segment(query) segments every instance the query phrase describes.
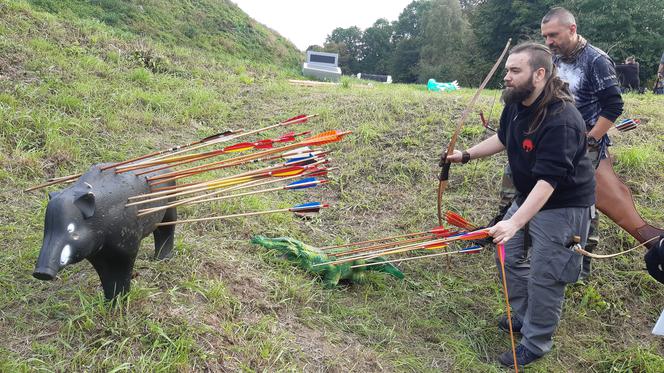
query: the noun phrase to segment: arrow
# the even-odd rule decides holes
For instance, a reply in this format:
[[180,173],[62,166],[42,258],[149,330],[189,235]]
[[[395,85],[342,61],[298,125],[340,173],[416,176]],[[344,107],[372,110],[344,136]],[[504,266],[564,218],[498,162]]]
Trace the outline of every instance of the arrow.
[[158,171],[164,169],[194,162],[210,158],[228,153],[239,152],[255,149],[263,149],[272,148],[274,143],[290,141],[294,141],[296,136],[308,134],[311,132],[304,132],[297,134],[291,132],[276,139],[265,139],[254,142],[243,142],[227,146],[223,148],[206,152],[187,155],[170,156],[166,158],[161,159],[120,168],[116,170],[117,174],[160,165],[164,166],[137,173],[137,176]]
[[107,169],[116,168],[123,165],[158,156],[179,151],[196,145],[208,143],[213,141],[218,142],[230,140],[229,136],[236,135],[242,132],[244,130],[228,130],[204,138],[196,141],[181,145],[178,145],[173,147],[134,158],[120,162],[105,166],[101,168],[102,171]]
[[398,235],[375,239],[355,242],[345,244],[337,245],[333,245],[321,247],[318,249],[325,251],[353,246],[360,246],[366,244],[379,242],[403,238],[426,235],[440,235],[445,234],[450,231],[442,226],[438,226],[428,231],[411,233],[407,234]]
[[[278,182],[281,182],[298,178],[302,176],[315,177],[320,177],[327,176],[328,172],[335,168],[311,168],[303,173],[302,175],[287,177],[280,179],[274,179],[265,181],[260,179],[252,181],[242,184],[223,188],[223,189],[201,195],[188,198],[170,204],[166,207],[175,207],[181,204],[189,203],[195,201],[205,198],[209,198],[222,193],[227,193],[233,191],[250,188],[261,186]],[[149,211],[153,209],[145,209]]]
[[[241,173],[236,175],[228,176],[209,181],[205,181],[192,183],[181,185],[170,186],[158,188],[153,188],[152,192],[140,195],[128,197],[129,202],[130,201],[139,199],[150,198],[157,196],[176,193],[182,191],[194,189],[210,185],[214,183],[241,177],[246,176],[255,175],[266,172],[282,169],[286,167],[291,167],[299,165],[306,168],[305,172],[312,171],[317,167],[314,166],[321,166],[327,162],[327,160],[318,156],[313,156],[314,162],[310,162],[307,160],[301,160],[300,163],[283,163]],[[151,184],[151,186],[161,183]]]
[[[186,144],[173,147],[160,151],[155,152],[107,166],[101,169],[103,170],[151,158],[158,159],[167,155],[171,156],[185,152],[192,151],[200,148],[206,146],[221,142],[229,141],[242,136],[247,136],[281,126],[287,126],[296,124],[305,123],[310,119],[318,115],[318,114],[309,115],[301,114],[276,124],[259,129],[246,132],[243,130],[229,130]],[[24,191],[27,192],[39,189],[48,186],[76,179],[80,177],[82,173],[71,175],[49,180],[45,183],[31,187]]]
[[[201,173],[230,167],[244,164],[248,162],[236,162],[228,163],[225,161],[218,161],[181,170],[153,176],[149,177],[148,180],[151,185],[156,185],[179,179],[196,175]],[[309,153],[294,153],[288,152],[278,155],[260,158],[250,161],[255,162],[277,159],[277,158],[292,159],[294,154],[300,158],[310,156],[318,156],[322,157],[330,152],[324,151],[312,151],[308,148]]]
[[287,177],[301,174],[308,170],[317,169],[317,164],[303,166],[290,166],[278,168],[273,170],[256,173],[252,171],[241,176],[228,177],[186,187],[177,189],[152,193],[134,197],[154,197],[134,202],[127,203],[124,207],[128,207],[177,197],[184,195],[208,191],[221,188],[243,183],[257,179],[273,177]]
[[436,237],[442,238],[449,237],[459,233],[447,230],[443,228],[431,230],[438,233],[434,234],[427,234],[423,236],[376,245],[368,246],[342,251],[326,252],[326,254],[340,258],[350,256],[351,254],[364,253],[381,249],[397,246],[414,243],[421,241],[431,240]]
[[276,209],[272,210],[243,213],[236,214],[194,219],[183,220],[159,223],[155,226],[161,226],[174,225],[184,223],[207,221],[240,217],[262,215],[267,214],[284,212],[303,213],[310,213],[319,212],[323,208],[328,208],[329,204],[323,204],[319,202],[310,202],[291,207],[291,208]]
[[241,165],[254,160],[263,158],[267,155],[271,155],[276,153],[283,152],[305,146],[318,146],[334,142],[341,141],[345,135],[352,133],[351,131],[338,131],[335,130],[324,132],[306,139],[298,143],[276,148],[269,149],[254,153],[224,160],[213,163],[212,165],[216,166],[224,164]]
[[358,268],[390,263],[393,263],[409,261],[419,259],[456,254],[470,254],[479,253],[483,248],[478,245],[455,251],[437,253],[405,258],[400,258],[391,260],[374,262],[372,263],[365,263],[351,266],[351,268]]
[[462,233],[421,243],[410,244],[403,246],[390,249],[377,250],[372,252],[348,256],[337,260],[312,265],[315,266],[329,264],[337,264],[360,259],[372,259],[380,256],[400,253],[415,250],[424,249],[429,245],[440,244],[445,243],[445,244],[461,240],[465,240],[465,241],[488,237],[488,228],[466,233]]
[[[281,122],[269,126],[254,130],[241,133],[232,137],[227,140],[224,140],[224,142],[232,139],[236,139],[240,137],[247,136],[255,134],[269,130],[278,127],[306,123],[308,119],[317,116],[317,114],[309,115],[302,114],[297,116],[293,117]],[[212,141],[202,144],[177,152],[167,155],[172,156],[191,151],[199,149],[206,146],[212,145],[222,141]]]
[[614,127],[610,128],[608,132],[610,134],[614,134],[620,132],[627,132],[636,129],[641,123],[642,122],[638,119],[624,119],[620,122],[615,124]]
[[[329,182],[325,179],[319,180],[313,177],[309,177],[304,179],[292,182],[284,186],[246,192],[242,193],[220,196],[220,197],[197,200],[186,200],[155,208],[139,210],[137,216],[140,217],[151,213],[160,211],[174,207],[184,205],[189,205],[220,200],[240,197],[250,195],[265,193],[282,190],[301,190],[311,188]],[[203,197],[207,197],[207,195],[203,195]]]
[[502,275],[502,282],[504,294],[506,305],[507,314],[507,318],[509,325],[509,329],[512,349],[513,355],[514,368],[516,373],[518,373],[518,363],[516,355],[516,349],[513,329],[508,292],[506,279],[505,268],[505,249],[503,244],[497,244],[497,252],[499,260],[500,268]]
[[[224,180],[247,175],[254,175],[266,171],[292,166],[301,166],[322,165],[330,162],[324,157],[327,153],[320,152],[320,154],[310,155],[310,156],[292,160],[276,165],[270,166],[255,170],[245,172],[237,175],[220,178],[215,180]],[[153,192],[137,196],[131,197],[129,199],[135,199],[142,198],[159,193],[173,193],[175,189],[182,190],[196,186],[208,185],[211,181],[204,181],[160,187],[153,187],[155,186],[170,181],[178,179],[178,177],[174,177],[162,181],[149,184]]]

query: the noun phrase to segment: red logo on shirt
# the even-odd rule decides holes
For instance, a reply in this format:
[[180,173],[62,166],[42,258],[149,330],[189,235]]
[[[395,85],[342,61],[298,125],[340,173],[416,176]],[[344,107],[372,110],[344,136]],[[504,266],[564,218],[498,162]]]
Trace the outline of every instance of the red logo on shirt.
[[523,140],[522,144],[522,148],[527,152],[529,152],[533,150],[534,149],[534,145],[531,139],[527,138]]

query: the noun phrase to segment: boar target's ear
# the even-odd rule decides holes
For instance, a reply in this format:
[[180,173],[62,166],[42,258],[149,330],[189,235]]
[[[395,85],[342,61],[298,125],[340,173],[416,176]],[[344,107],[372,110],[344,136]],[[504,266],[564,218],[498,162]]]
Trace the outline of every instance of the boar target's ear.
[[85,192],[80,195],[75,199],[74,203],[81,211],[85,219],[87,219],[93,216],[95,211],[95,195],[91,192]]
[[52,191],[54,192],[48,192],[49,201],[53,199],[58,196],[61,192]]

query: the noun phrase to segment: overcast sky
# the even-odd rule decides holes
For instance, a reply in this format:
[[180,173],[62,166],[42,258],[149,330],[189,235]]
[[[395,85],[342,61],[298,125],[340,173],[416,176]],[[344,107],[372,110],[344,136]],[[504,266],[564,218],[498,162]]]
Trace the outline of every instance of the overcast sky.
[[315,44],[322,45],[326,37],[334,28],[356,26],[363,30],[369,27],[379,18],[385,18],[391,21],[396,20],[401,12],[412,0],[333,0],[329,1],[313,0],[231,0],[252,18],[276,31],[296,45],[299,49],[304,50],[309,46]]

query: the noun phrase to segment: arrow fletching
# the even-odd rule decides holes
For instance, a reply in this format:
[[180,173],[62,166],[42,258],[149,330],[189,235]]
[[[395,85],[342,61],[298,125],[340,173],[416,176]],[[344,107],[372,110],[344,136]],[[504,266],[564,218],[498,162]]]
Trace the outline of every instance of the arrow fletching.
[[447,211],[445,214],[446,220],[448,224],[464,229],[468,230],[472,230],[476,229],[476,227],[458,214],[451,211]]
[[228,146],[223,148],[223,152],[229,153],[233,152],[237,152],[244,151],[254,148],[254,143],[244,142]]
[[623,119],[620,123],[616,124],[615,127],[618,131],[622,132],[626,132],[637,128],[637,127],[640,123],[640,119]]
[[351,131],[345,131],[341,132],[336,130],[327,131],[311,137],[307,139],[303,140],[302,144],[311,145],[309,146],[318,145],[322,145],[335,142],[342,140],[345,135],[351,133]]
[[490,235],[487,230],[479,230],[481,231],[472,232],[464,234],[458,237],[458,239],[463,240],[474,240],[486,238],[490,236]]
[[302,157],[289,159],[288,161],[284,162],[284,165],[306,165],[317,162],[317,158],[316,155],[310,155],[304,156]]
[[438,237],[448,237],[458,233],[459,232],[453,231],[451,231],[442,226],[438,226],[429,231],[429,233],[436,235]]
[[282,125],[286,125],[302,123],[306,123],[308,120],[309,116],[305,114],[302,114],[298,115],[281,122]]
[[277,141],[270,139],[263,139],[253,143],[255,149],[269,149],[273,147],[273,143]]
[[449,245],[446,243],[434,243],[425,245],[424,246],[423,248],[427,250],[432,250],[441,249],[446,247]]
[[[217,139],[223,137],[231,135],[236,133],[238,131],[228,130],[227,131],[215,134],[204,138],[199,141],[202,143],[209,142],[209,141]],[[179,148],[181,147],[176,147]]]
[[327,176],[330,169],[326,168],[318,168],[310,170],[306,174],[309,176],[314,177],[318,177]]
[[281,169],[273,171],[270,172],[269,175],[275,177],[284,177],[298,175],[302,173],[306,170],[304,167],[300,166],[292,166],[290,167],[285,167]]
[[505,249],[503,244],[498,244],[497,247],[497,251],[499,259],[500,262],[503,267],[505,263]]
[[285,186],[285,189],[289,189],[296,190],[304,189],[314,187],[320,184],[326,183],[328,181],[326,180],[319,180],[314,177],[308,177],[303,179],[296,181],[290,183]]
[[478,253],[483,249],[482,246],[478,245],[474,245],[474,246],[469,247],[459,250],[459,253],[469,254],[473,254]]
[[312,213],[319,212],[321,208],[326,208],[330,206],[327,204],[323,204],[319,202],[308,202],[310,203],[306,203],[295,206],[289,209],[289,211],[293,212],[304,213]]

